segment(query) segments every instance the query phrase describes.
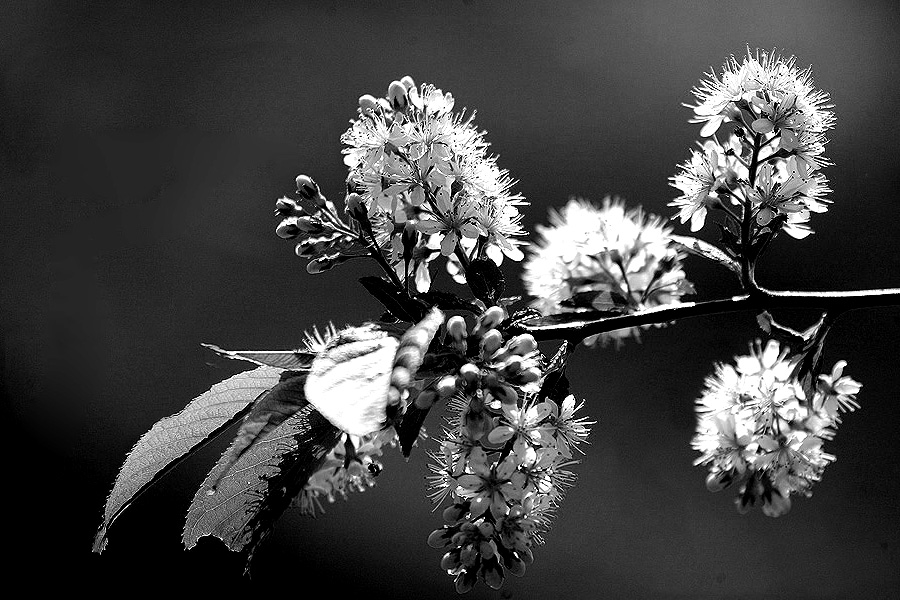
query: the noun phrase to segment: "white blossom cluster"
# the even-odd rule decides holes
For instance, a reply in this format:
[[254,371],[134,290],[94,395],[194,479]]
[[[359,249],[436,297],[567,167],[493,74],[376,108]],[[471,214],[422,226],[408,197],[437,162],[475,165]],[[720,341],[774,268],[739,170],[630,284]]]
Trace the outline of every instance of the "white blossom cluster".
[[772,339],[763,348],[759,342],[749,355],[736,357],[735,365],[721,364],[707,380],[703,394],[697,402],[697,431],[692,441],[693,448],[701,453],[695,464],[708,466],[707,487],[714,492],[733,485],[738,489],[736,505],[742,513],[759,504],[767,516],[780,516],[790,510],[792,494],[811,495],[811,485],[820,480],[824,469],[835,457],[823,450],[823,442],[832,438],[839,423],[841,413],[858,408],[855,397],[862,385],[843,374],[844,361],[837,362],[830,374],[820,374],[812,390],[804,389],[797,375],[798,358],[793,358]]
[[505,570],[520,576],[533,559],[531,547],[540,540],[540,532],[546,529],[565,489],[574,483],[574,474],[566,468],[576,463],[571,452],[586,440],[591,422],[574,415],[581,405],[570,395],[560,402],[537,399],[541,373],[536,341],[527,333],[504,341],[495,327],[505,315],[497,306],[485,312],[472,331],[448,323],[448,331],[458,345],[475,343],[478,350],[457,372],[440,383],[438,388],[452,393],[449,409],[452,413],[439,452],[431,452],[431,497],[437,504],[448,498],[452,504],[443,511],[445,525],[429,536],[429,545],[446,550],[441,564],[454,579],[458,592],[470,591],[479,578],[495,590],[502,585]]
[[[682,295],[693,292],[693,287],[685,277],[682,262],[684,256],[670,240],[671,228],[665,226],[660,218],[643,212],[640,208],[626,209],[622,200],[606,198],[601,207],[581,198],[571,198],[561,210],[549,212],[550,226],[537,225],[540,238],[534,245],[524,266],[523,278],[527,292],[534,298],[531,305],[545,315],[593,310],[611,310],[619,312],[635,312],[662,305],[679,303]],[[639,330],[635,327],[589,337],[584,341],[587,345],[638,336]]]
[[[384,98],[363,95],[359,100],[359,115],[343,135],[345,162],[350,169],[347,187],[362,197],[372,222],[376,223],[393,265],[402,278],[412,277],[419,292],[430,288],[429,261],[440,255],[457,261],[487,256],[499,265],[504,256],[514,260],[522,260],[520,236],[524,236],[518,207],[525,203],[521,196],[510,191],[514,183],[506,172],[496,165],[496,157],[488,155],[484,133],[473,126],[474,113],[453,112],[455,101],[452,95],[428,84],[417,87],[409,76],[391,83]],[[411,260],[404,261],[401,232],[405,229],[415,245]]]
[[749,53],[740,62],[733,56],[724,66],[720,77],[713,72],[692,91],[697,100],[691,122],[704,124],[699,135],[706,139],[671,179],[671,184],[682,193],[669,204],[679,209],[678,217],[682,223],[690,221],[692,232],[702,229],[710,208],[750,206],[748,219],[761,234],[782,231],[800,240],[811,233],[808,223],[811,213],[825,212],[827,208],[825,196],[830,190],[821,168],[830,164],[824,153],[827,131],[833,127],[834,115],[828,94],[813,87],[810,69],[799,70],[793,57],[758,51],[754,54]]

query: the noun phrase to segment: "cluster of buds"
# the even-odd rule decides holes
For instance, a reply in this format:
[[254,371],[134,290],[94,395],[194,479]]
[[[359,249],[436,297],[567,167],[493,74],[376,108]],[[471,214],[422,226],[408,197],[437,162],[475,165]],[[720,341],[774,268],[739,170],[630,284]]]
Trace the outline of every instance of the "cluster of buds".
[[[747,243],[764,247],[780,230],[800,240],[812,233],[807,224],[812,212],[826,212],[825,195],[830,191],[825,177],[818,170],[831,162],[824,157],[827,131],[833,127],[834,117],[828,94],[813,87],[810,69],[798,70],[793,57],[786,58],[774,53],[758,52],[754,55],[749,52],[741,62],[733,57],[725,64],[721,77],[712,72],[693,92],[698,101],[691,122],[704,124],[700,135],[708,139],[680,168],[670,183],[682,193],[670,205],[678,208],[681,222],[690,221],[693,232],[703,228],[708,208],[721,209],[728,215],[732,207],[738,206],[741,215],[732,214],[734,220],[752,224]],[[722,142],[715,134],[723,124],[730,127]]]
[[541,541],[540,533],[546,529],[566,487],[574,483],[574,474],[565,468],[575,464],[569,450],[587,439],[589,421],[574,417],[575,401],[571,396],[560,404],[539,398],[542,360],[533,337],[527,334],[504,337],[499,327],[507,315],[499,306],[486,309],[470,330],[460,316],[447,319],[447,345],[465,355],[468,360],[455,374],[445,376],[435,385],[434,397],[449,397],[451,413],[440,452],[431,452],[431,496],[437,503],[449,498],[451,503],[443,512],[445,525],[431,534],[428,544],[446,551],[441,564],[454,579],[457,590],[465,593],[480,579],[492,588],[500,588],[507,571],[520,576],[532,559],[531,546]]
[[292,505],[298,507],[302,514],[313,516],[318,512],[325,512],[320,498],[324,498],[331,504],[338,498],[346,499],[351,491],[362,492],[374,486],[376,477],[382,472],[384,466],[378,459],[382,454],[383,444],[396,445],[396,436],[392,430],[383,430],[379,432],[364,436],[345,435],[326,456],[322,464],[309,478],[305,486],[298,496],[293,500]]
[[321,194],[319,187],[311,178],[305,175],[299,175],[296,179],[297,189],[296,198],[284,197],[276,201],[275,214],[283,218],[276,229],[276,234],[283,239],[297,240],[295,251],[298,256],[309,260],[307,267],[308,273],[318,273],[329,269],[345,260],[367,254],[369,245],[353,222],[345,223],[339,217],[334,205]]
[[812,389],[804,389],[798,369],[800,358],[791,356],[772,339],[763,347],[758,343],[751,355],[736,357],[736,365],[718,365],[714,374],[707,378],[704,393],[697,403],[698,423],[692,446],[703,455],[694,462],[698,465],[708,465],[707,487],[713,492],[732,486],[738,487],[736,506],[742,513],[759,504],[767,516],[781,516],[791,508],[790,494],[810,496],[812,484],[821,479],[824,468],[836,458],[822,450],[823,442],[832,438],[840,421],[840,413],[858,408],[855,397],[862,385],[843,374],[844,361],[839,361],[829,374],[820,374]]

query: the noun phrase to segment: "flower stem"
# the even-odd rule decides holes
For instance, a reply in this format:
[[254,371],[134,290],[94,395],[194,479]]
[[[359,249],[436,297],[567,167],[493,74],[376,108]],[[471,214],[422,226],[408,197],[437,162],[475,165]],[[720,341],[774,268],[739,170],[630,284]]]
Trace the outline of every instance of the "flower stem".
[[801,292],[797,291],[774,291],[756,287],[749,293],[729,298],[656,307],[638,312],[571,323],[524,325],[525,329],[539,341],[566,339],[575,344],[592,335],[635,326],[672,322],[683,318],[744,311],[756,311],[776,309],[815,309],[838,313],[852,309],[900,305],[900,288],[846,291]]
[[[751,291],[757,288],[754,273],[754,264],[750,257],[751,248],[752,216],[752,201],[748,195],[743,204],[743,217],[741,227],[741,252],[742,284],[746,290]],[[762,146],[761,141],[761,134],[756,133],[753,138],[752,154],[748,171],[749,188],[754,188],[759,162],[759,153]]]

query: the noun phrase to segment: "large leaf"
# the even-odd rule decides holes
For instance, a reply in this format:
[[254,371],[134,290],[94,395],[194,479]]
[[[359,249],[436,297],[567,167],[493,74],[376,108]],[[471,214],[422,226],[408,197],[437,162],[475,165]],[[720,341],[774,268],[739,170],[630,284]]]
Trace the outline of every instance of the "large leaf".
[[[254,551],[271,530],[275,522],[305,485],[309,477],[318,469],[327,453],[338,443],[342,434],[311,405],[306,405],[242,455],[234,465],[229,466],[232,449],[227,450],[217,465],[213,468],[196,494],[187,513],[182,543],[189,549],[195,546],[202,536],[218,537],[230,550],[246,554],[248,568]],[[212,483],[217,481],[219,485],[213,490]],[[224,476],[219,472],[228,469]]]
[[251,410],[244,419],[239,429],[228,454],[223,458],[224,464],[219,476],[224,476],[228,471],[229,467],[236,463],[245,452],[279,425],[307,404],[304,393],[305,375],[289,371],[282,374],[282,381],[254,403]]
[[233,359],[247,361],[258,365],[269,366],[283,369],[300,371],[308,369],[315,355],[313,352],[298,349],[294,350],[227,350],[215,345],[203,343],[202,346],[209,349],[223,357]]
[[360,283],[396,318],[401,321],[416,322],[422,318],[429,307],[425,302],[411,297],[405,290],[399,289],[389,281],[375,276],[366,276],[359,279]]
[[503,274],[499,267],[489,258],[480,258],[471,262],[466,270],[466,280],[473,294],[489,306],[496,304],[503,294],[505,287],[505,283]]
[[249,409],[251,403],[278,383],[283,370],[270,367],[261,367],[234,376],[213,386],[210,390],[193,400],[180,412],[158,422],[138,440],[122,466],[106,502],[102,524],[94,538],[93,552],[101,552],[106,548],[108,530],[113,521],[141,494],[175,466],[231,425]]

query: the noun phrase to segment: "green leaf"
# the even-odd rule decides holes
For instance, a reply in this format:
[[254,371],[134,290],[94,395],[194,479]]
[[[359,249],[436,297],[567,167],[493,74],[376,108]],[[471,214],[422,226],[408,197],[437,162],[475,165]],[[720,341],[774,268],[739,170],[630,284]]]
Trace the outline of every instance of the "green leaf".
[[[233,448],[228,450],[212,470],[194,497],[186,517],[182,540],[186,548],[193,548],[201,537],[210,536],[220,539],[231,551],[245,553],[248,568],[254,552],[295,496],[300,493],[311,475],[318,469],[326,455],[340,440],[342,433],[311,405],[306,405],[245,452],[234,465],[228,467]],[[213,490],[211,485],[217,481],[219,485]]]
[[245,418],[227,455],[227,460],[223,457],[224,465],[218,477],[224,476],[232,465],[257,442],[308,403],[304,394],[305,374],[290,376],[296,372],[285,372],[282,381],[254,403],[252,408]]
[[503,294],[505,286],[504,276],[499,267],[490,258],[480,258],[471,262],[466,270],[466,280],[475,297],[483,301],[486,305],[491,306],[496,304]]
[[308,369],[316,353],[300,349],[292,350],[246,350],[230,351],[212,344],[204,343],[200,345],[209,349],[223,357],[233,359],[247,361],[259,365],[274,367],[288,370],[303,371]]
[[202,447],[236,421],[249,409],[251,403],[278,383],[283,370],[270,367],[261,367],[234,376],[213,386],[210,390],[193,400],[180,412],[159,421],[137,441],[122,466],[106,502],[102,524],[94,538],[93,551],[99,553],[106,548],[108,530],[112,523],[137,497],[183,460]]
[[481,312],[478,306],[469,301],[462,298],[453,293],[436,290],[431,291],[418,294],[417,297],[430,305],[443,310],[455,310],[466,311],[477,315]]
[[714,245],[699,239],[687,236],[673,235],[669,235],[671,241],[681,248],[690,253],[718,263],[728,268],[740,276],[741,268],[739,263],[731,258],[721,249]]
[[417,323],[424,315],[429,307],[423,301],[412,298],[405,290],[399,289],[391,283],[377,276],[367,276],[359,279],[360,283],[396,318],[402,321]]
[[415,403],[411,403],[407,408],[401,419],[399,424],[395,427],[400,445],[402,454],[406,458],[410,457],[412,449],[414,443],[419,437],[430,408],[420,408]]

